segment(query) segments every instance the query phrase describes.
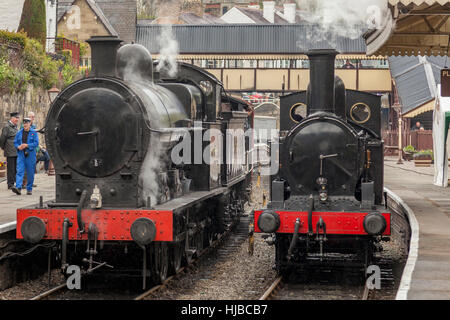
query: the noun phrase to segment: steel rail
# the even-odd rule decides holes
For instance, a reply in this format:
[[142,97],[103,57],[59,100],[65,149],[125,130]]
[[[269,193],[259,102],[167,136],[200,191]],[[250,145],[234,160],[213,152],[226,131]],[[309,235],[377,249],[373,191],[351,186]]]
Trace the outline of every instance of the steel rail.
[[275,293],[277,289],[281,286],[283,278],[281,275],[280,277],[278,277],[266,291],[259,299],[260,300],[267,300]]
[[67,287],[67,285],[64,281],[64,283],[57,286],[42,293],[28,300],[40,300],[62,289]]

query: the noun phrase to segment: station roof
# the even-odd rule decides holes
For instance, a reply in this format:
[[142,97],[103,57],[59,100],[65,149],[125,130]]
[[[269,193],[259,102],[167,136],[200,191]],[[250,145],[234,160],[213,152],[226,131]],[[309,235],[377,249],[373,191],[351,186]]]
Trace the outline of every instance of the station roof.
[[388,14],[384,20],[381,28],[367,32],[364,36],[367,46],[367,55],[447,55],[450,39],[450,1],[446,0],[389,0],[389,9]]
[[[394,79],[402,106],[402,114],[407,117],[413,117],[427,111],[433,110],[434,104],[436,85],[440,83],[440,70],[445,66],[446,62],[445,57],[439,56],[426,56],[428,57],[418,56],[403,57],[397,56],[392,56],[388,58],[392,77]],[[450,63],[450,59],[448,59],[447,64]]]
[[[306,24],[275,25],[261,24],[236,24],[214,25],[172,25],[172,32],[179,45],[179,54],[186,54],[296,54],[303,53],[310,49],[334,48],[341,53],[365,54],[366,46],[363,37],[352,39],[339,36],[333,37],[328,35],[323,37],[325,39],[320,39],[316,36],[321,33],[316,25]],[[162,29],[169,26],[157,25],[138,25],[136,32],[136,42],[145,46],[153,54],[160,52],[159,41]]]

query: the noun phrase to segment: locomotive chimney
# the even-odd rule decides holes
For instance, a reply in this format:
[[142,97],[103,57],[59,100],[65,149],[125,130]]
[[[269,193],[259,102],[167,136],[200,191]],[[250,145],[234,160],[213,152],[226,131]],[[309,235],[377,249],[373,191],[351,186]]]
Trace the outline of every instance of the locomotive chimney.
[[318,49],[316,50],[312,50],[307,52],[310,62],[310,83],[308,87],[307,95],[308,115],[321,111],[322,112],[326,112],[335,113],[335,56],[339,53],[333,49]]
[[122,41],[116,36],[94,36],[87,40],[91,48],[91,61],[92,69],[90,75],[93,77],[115,76],[115,66],[116,62],[117,48]]

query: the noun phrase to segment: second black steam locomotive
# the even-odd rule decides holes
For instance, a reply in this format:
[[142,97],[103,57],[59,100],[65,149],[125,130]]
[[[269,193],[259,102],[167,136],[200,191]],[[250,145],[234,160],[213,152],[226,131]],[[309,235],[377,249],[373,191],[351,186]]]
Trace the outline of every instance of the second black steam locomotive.
[[270,241],[276,246],[276,266],[279,273],[304,266],[329,264],[347,266],[352,264],[367,266],[372,262],[374,252],[381,249],[380,241],[389,239],[391,223],[383,192],[383,142],[381,138],[380,118],[381,104],[380,97],[369,93],[346,89],[341,79],[334,73],[336,50],[312,50],[307,53],[310,61],[310,83],[308,90],[281,97],[280,144],[272,144],[272,148],[279,147],[279,171],[271,179],[271,200],[266,209],[254,211],[255,231],[274,234]]
[[[118,48],[121,42],[117,37],[94,37],[88,41],[91,47],[93,69],[89,77],[73,83],[60,93],[52,104],[46,119],[46,144],[56,171],[56,196],[54,201],[48,201],[17,211],[17,237],[31,243],[52,242],[56,244],[61,266],[64,271],[70,264],[80,265],[88,273],[102,267],[102,271],[121,272],[142,277],[144,288],[148,277],[159,283],[171,272],[179,270],[184,261],[188,261],[239,219],[248,196],[248,183],[252,168],[247,158],[252,142],[242,133],[252,126],[252,110],[245,102],[228,96],[220,83],[214,76],[195,66],[179,63],[176,76],[156,71],[150,54],[146,48],[137,44],[128,44]],[[232,143],[222,142],[227,137]]]

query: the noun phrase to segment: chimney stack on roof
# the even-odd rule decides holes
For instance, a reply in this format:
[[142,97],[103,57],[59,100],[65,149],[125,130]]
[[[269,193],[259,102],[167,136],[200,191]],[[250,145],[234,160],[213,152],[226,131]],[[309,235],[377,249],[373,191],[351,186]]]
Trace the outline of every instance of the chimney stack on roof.
[[275,1],[264,1],[263,4],[263,15],[264,19],[268,20],[269,22],[273,24],[275,19]]
[[290,23],[295,23],[296,21],[296,4],[294,3],[285,3],[284,6],[284,13],[283,15],[285,20],[286,20]]
[[203,7],[202,0],[183,0],[181,8],[181,13],[193,13],[200,17],[203,17],[204,11]]

